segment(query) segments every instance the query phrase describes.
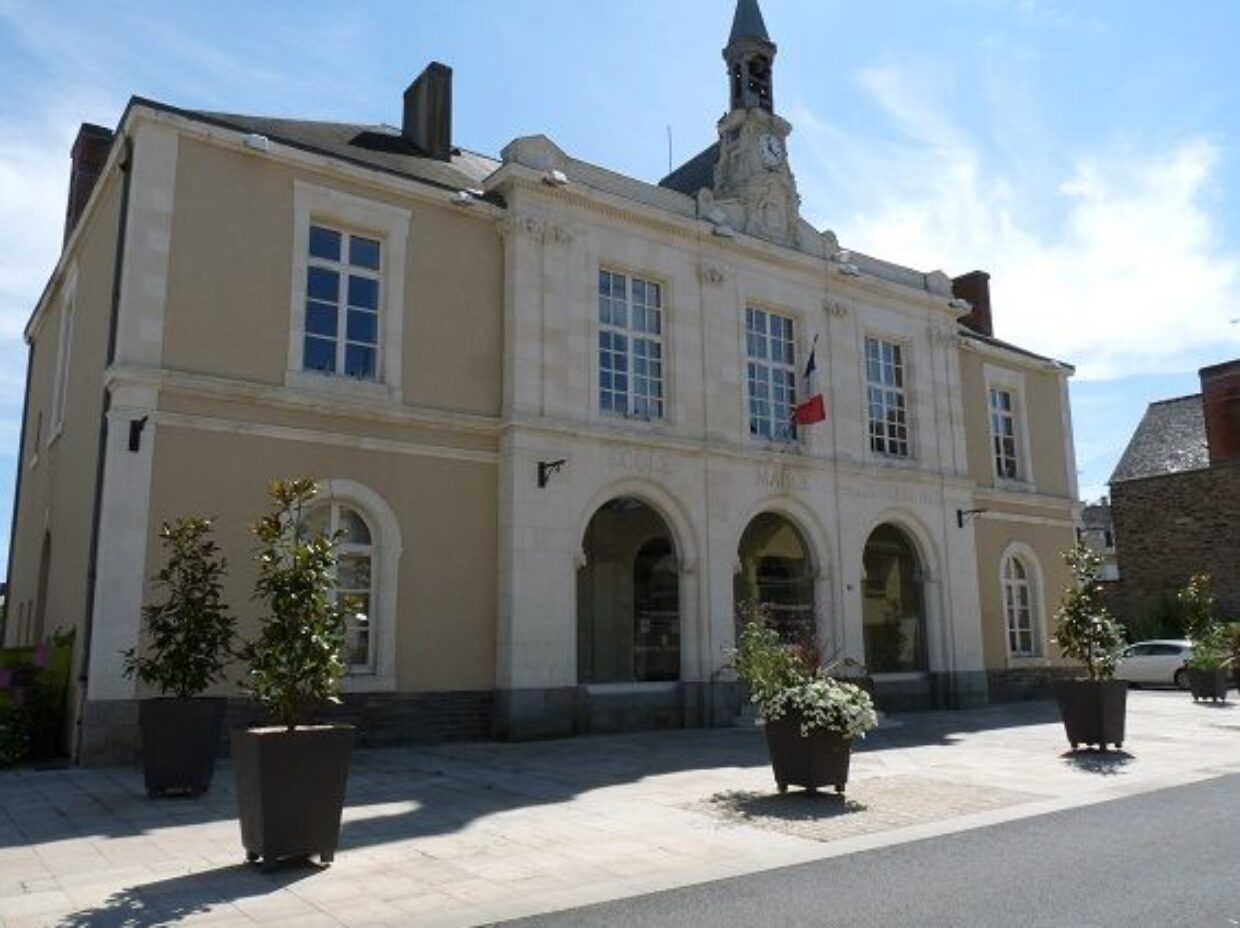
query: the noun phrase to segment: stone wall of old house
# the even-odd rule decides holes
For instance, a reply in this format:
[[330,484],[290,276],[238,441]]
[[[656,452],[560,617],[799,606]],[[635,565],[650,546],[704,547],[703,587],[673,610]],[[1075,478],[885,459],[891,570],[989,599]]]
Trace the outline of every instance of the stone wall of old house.
[[1111,498],[1120,573],[1113,600],[1117,615],[1128,623],[1137,622],[1159,608],[1160,601],[1173,596],[1194,572],[1210,573],[1220,618],[1240,620],[1240,486],[1240,463],[1228,462],[1208,469],[1114,483]]

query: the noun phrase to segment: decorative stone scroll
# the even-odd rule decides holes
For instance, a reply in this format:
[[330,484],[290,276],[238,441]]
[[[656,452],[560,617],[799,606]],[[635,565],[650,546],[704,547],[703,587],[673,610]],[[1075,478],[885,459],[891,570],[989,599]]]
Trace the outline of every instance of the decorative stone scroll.
[[850,307],[845,301],[832,299],[824,302],[824,311],[830,316],[836,318],[843,318],[849,315],[850,311]]
[[717,286],[723,284],[726,278],[725,272],[716,266],[708,264],[701,264],[698,269],[698,276],[699,282],[705,285],[713,285]]

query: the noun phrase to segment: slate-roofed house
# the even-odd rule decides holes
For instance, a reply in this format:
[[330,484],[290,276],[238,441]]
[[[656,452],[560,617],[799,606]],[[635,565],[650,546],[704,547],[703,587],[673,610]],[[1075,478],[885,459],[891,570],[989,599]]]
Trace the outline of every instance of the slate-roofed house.
[[1209,572],[1221,612],[1227,617],[1240,618],[1240,359],[1200,370],[1202,393],[1150,403],[1110,479],[1111,507],[1120,580],[1112,595],[1115,609],[1137,634],[1168,631],[1157,627],[1158,617],[1174,610],[1174,595],[1194,572]]
[[399,127],[202,112],[134,98],[114,131],[84,126],[76,146],[64,250],[25,331],[31,354],[15,509],[7,644],[30,642],[57,628],[75,628],[75,752],[86,760],[123,757],[134,747],[137,699],[148,694],[122,675],[121,650],[139,645],[141,607],[159,558],[159,524],[185,512],[211,514],[232,567],[224,594],[251,629],[251,524],[272,476],[313,475],[323,486],[319,523],[348,533],[340,581],[365,607],[349,618],[345,711],[360,724],[362,742],[560,735],[635,727],[731,724],[740,696],[727,664],[739,602],[770,602],[783,628],[820,634],[831,653],[867,665],[885,706],[977,705],[1056,675],[1060,662],[1048,630],[1078,507],[1067,383],[1073,368],[995,338],[986,273],[916,269],[842,247],[835,233],[804,221],[786,141],[793,128],[775,107],[775,52],[756,0],[739,0],[719,78],[729,104],[711,147],[657,185],[582,161],[541,135],[514,139],[493,159],[454,144],[450,69],[432,63],[393,104]]

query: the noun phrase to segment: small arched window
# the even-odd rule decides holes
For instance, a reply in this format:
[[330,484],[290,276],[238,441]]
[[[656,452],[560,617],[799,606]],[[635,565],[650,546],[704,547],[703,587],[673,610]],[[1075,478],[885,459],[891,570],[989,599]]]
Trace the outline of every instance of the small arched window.
[[1036,657],[1036,639],[1034,627],[1034,611],[1033,592],[1029,570],[1020,557],[1011,555],[1004,560],[1002,571],[1002,592],[1008,639],[1009,654],[1016,657]]
[[333,502],[315,510],[308,519],[310,530],[338,536],[336,585],[333,598],[348,606],[342,658],[351,673],[373,673],[376,663],[376,637],[371,619],[375,595],[373,566],[376,556],[371,528],[364,516],[354,508],[339,502]]

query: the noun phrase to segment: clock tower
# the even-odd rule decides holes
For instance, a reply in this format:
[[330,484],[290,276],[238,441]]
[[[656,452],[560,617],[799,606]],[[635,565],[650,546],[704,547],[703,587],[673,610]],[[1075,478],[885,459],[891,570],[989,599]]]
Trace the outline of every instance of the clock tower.
[[713,195],[715,204],[726,212],[732,225],[745,233],[783,244],[796,244],[799,227],[799,198],[787,158],[786,141],[792,126],[774,112],[773,65],[777,47],[769,38],[757,0],[738,0],[730,37],[722,56],[727,64],[730,93],[730,111],[718,122],[719,158],[714,171]]

